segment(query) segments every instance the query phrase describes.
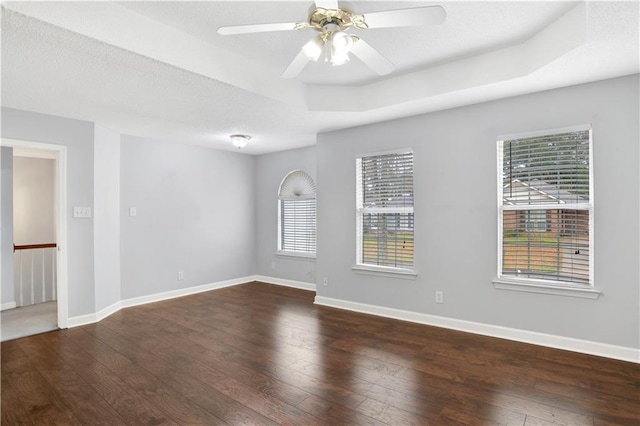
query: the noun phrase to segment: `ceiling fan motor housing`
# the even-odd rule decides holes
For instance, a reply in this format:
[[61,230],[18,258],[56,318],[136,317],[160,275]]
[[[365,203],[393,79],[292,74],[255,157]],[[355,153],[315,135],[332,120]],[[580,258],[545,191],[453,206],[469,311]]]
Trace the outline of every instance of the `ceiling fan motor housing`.
[[[362,15],[356,15],[351,11],[343,7],[339,7],[338,9],[332,9],[316,8],[312,10],[309,16],[309,26],[319,31],[328,31],[343,30],[348,27],[353,26],[360,28],[367,28]],[[338,27],[327,27],[327,25],[334,25]]]

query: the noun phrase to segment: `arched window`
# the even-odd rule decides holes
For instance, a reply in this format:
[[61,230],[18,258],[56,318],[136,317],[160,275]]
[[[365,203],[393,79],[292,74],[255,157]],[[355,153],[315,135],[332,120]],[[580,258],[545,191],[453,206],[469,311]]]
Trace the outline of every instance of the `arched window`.
[[278,251],[282,253],[305,256],[315,256],[316,250],[316,186],[312,178],[305,172],[301,170],[294,170],[287,174],[281,182],[278,194],[279,213],[278,228]]

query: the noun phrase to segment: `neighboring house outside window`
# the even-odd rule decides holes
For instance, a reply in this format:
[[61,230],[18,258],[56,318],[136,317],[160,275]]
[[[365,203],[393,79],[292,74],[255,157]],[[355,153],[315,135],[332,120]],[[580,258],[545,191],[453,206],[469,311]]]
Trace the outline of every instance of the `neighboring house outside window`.
[[593,212],[591,155],[591,133],[590,126],[546,132],[532,135],[517,135],[498,141],[499,169],[499,264],[498,277],[526,282],[538,282],[546,285],[593,287],[592,264],[592,222]]
[[316,251],[316,186],[312,178],[305,172],[301,170],[294,170],[286,175],[280,185],[278,196],[278,253],[306,257],[315,257]]
[[533,232],[547,232],[547,212],[540,210],[525,211],[525,227],[528,231]]
[[369,267],[396,271],[414,271],[414,219],[413,204],[414,200],[413,183],[413,152],[409,150],[358,157],[356,161],[357,195],[357,267]]

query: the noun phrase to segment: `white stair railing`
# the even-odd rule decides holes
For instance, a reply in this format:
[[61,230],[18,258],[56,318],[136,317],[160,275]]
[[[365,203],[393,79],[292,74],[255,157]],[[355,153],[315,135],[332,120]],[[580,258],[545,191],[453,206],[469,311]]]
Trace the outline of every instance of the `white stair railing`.
[[56,259],[57,251],[55,242],[45,244],[19,245],[14,245],[14,283],[17,290],[17,306],[25,306],[49,301],[53,301],[57,299],[56,276]]

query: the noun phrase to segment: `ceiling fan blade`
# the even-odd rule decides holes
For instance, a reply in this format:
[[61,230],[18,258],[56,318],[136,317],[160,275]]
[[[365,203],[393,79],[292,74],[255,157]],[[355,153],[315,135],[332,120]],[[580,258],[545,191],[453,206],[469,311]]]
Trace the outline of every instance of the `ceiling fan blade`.
[[283,73],[281,77],[287,79],[293,78],[297,76],[304,68],[310,60],[302,49],[298,54],[292,61],[287,68]]
[[338,1],[336,0],[315,0],[315,4],[317,8],[332,9],[338,9]]
[[386,75],[392,72],[395,68],[394,64],[392,63],[380,53],[363,40],[359,39],[354,44],[351,50],[351,52],[376,73],[380,75]]
[[243,34],[267,32],[280,31],[284,31],[300,29],[303,27],[306,28],[308,24],[292,23],[269,23],[267,24],[257,24],[245,25],[227,26],[219,27],[217,31],[219,35],[230,35]]
[[412,8],[369,13],[363,15],[365,24],[369,28],[379,28],[398,27],[411,26],[434,25],[440,24],[444,22],[447,15],[445,10],[440,6],[428,6],[426,7]]

